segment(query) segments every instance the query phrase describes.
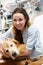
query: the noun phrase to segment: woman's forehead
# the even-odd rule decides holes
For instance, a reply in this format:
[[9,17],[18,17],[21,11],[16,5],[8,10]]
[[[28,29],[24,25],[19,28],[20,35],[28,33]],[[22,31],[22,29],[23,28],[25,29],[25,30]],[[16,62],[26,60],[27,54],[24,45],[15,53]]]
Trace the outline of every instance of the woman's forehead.
[[21,17],[20,18],[24,17],[25,16],[21,13],[16,13],[12,16],[15,18]]

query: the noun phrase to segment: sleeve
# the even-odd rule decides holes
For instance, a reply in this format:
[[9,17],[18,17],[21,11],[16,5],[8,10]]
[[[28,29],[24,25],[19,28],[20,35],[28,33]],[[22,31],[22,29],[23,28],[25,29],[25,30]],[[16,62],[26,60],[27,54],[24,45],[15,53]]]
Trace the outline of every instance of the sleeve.
[[37,34],[38,36],[37,31],[33,32],[35,31],[31,31],[28,35],[28,37],[26,47],[28,50],[32,50],[37,42]]
[[8,31],[0,35],[0,40],[4,40],[3,41],[11,36],[10,33],[11,32],[10,29]]

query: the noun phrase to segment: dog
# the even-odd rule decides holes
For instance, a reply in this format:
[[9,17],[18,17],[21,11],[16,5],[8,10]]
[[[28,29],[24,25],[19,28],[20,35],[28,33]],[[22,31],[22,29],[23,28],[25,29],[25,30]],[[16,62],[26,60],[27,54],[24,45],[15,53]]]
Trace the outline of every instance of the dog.
[[[20,56],[22,52],[23,52],[28,50],[26,50],[26,45],[25,44],[20,44],[17,40],[11,39],[10,40],[6,40],[2,43],[2,47],[5,53],[6,52],[9,55],[10,58],[6,58],[2,56],[3,63],[0,63],[0,65],[14,65],[15,64],[15,65],[23,65],[25,62],[23,61],[22,63],[21,60],[23,59],[24,60],[26,59]],[[20,57],[21,57],[21,60],[20,60]],[[20,57],[19,56],[20,56]],[[18,60],[19,60],[19,61]],[[16,64],[17,63],[17,64]]]
[[13,59],[17,58],[16,57],[21,55],[21,53],[25,52],[23,51],[28,51],[26,49],[26,45],[25,44],[21,44],[16,40],[13,39],[11,40],[4,41],[2,46],[4,51]]
[[42,65],[43,63],[43,57],[38,59],[39,60],[32,61],[31,59],[27,59],[27,57],[23,57],[23,59],[21,56],[21,61],[19,57],[16,56],[20,56],[20,54],[24,51],[28,51],[26,49],[26,45],[24,44],[20,44],[17,40],[11,39],[13,40],[8,40],[3,42],[2,46],[4,51],[10,56],[10,58],[6,58],[2,56],[3,63],[2,61],[0,64],[1,65]]

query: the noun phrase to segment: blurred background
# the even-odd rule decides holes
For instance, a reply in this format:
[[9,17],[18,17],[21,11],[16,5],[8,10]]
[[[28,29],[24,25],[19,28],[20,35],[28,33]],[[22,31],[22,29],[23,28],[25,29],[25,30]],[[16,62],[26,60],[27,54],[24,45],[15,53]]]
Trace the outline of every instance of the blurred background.
[[21,7],[25,8],[30,18],[30,22],[33,22],[34,18],[42,14],[43,14],[43,0],[0,0],[0,34],[4,33],[6,31],[11,27],[12,23],[12,15],[11,17],[13,10],[17,7]]

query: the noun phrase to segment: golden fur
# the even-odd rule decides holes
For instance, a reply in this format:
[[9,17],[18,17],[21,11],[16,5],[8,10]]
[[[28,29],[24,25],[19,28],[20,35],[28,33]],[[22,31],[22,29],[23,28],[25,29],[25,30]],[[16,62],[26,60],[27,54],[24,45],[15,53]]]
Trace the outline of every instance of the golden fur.
[[[25,44],[19,44],[19,42],[18,41],[12,39],[12,40],[8,40],[8,41],[3,42],[3,45],[2,46],[4,50],[6,51],[6,49],[10,50],[11,52],[9,53],[9,52],[7,52],[9,54],[9,56],[11,56],[11,58],[5,58],[5,57],[2,57],[2,60],[4,60],[5,62],[0,62],[0,65],[26,65],[26,62],[28,62],[28,64],[27,65],[42,65],[43,64],[43,57],[41,57],[37,61],[33,61],[29,59],[23,60],[22,61],[17,61],[17,60],[15,60],[15,58],[17,59],[16,57],[14,58],[11,55],[12,55],[13,52],[15,52],[15,51],[12,52],[12,50],[15,50],[15,49],[12,49],[11,51],[10,47],[8,46],[8,44],[10,45],[10,44],[13,44],[14,45],[15,44],[15,46],[13,46],[11,45],[12,48],[16,46],[18,51],[17,51],[18,54],[17,55],[20,55],[22,53],[22,51],[26,51],[26,47]],[[9,47],[9,49],[8,48]],[[1,60],[1,59],[0,60]]]

